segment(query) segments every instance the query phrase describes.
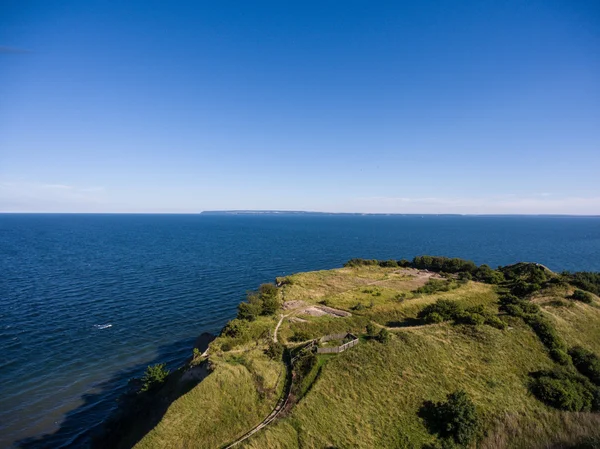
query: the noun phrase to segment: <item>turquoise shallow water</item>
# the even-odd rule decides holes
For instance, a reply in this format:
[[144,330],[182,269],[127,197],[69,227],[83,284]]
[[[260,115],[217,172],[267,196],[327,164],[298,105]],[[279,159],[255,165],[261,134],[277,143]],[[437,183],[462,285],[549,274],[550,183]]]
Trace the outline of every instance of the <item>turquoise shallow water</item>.
[[147,364],[163,360],[176,367],[190,354],[194,339],[202,332],[217,332],[234,313],[247,290],[291,272],[339,267],[350,258],[411,258],[422,253],[460,257],[495,266],[520,261],[537,261],[555,270],[600,271],[600,218],[549,217],[371,216],[311,215],[14,215],[0,216],[0,447],[85,447],[87,432],[107,416],[130,377],[139,376]]

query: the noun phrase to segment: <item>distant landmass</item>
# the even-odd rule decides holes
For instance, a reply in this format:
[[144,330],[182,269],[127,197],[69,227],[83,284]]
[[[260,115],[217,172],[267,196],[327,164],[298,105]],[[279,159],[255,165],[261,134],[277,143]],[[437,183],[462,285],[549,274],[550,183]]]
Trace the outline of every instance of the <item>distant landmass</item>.
[[304,211],[271,210],[270,210],[218,210],[214,211],[202,211],[201,214],[206,215],[336,215],[359,216],[373,215],[384,216],[421,216],[425,215],[436,216],[461,216],[461,214],[413,214],[391,213],[371,213],[349,212],[326,212]]
[[306,211],[274,210],[209,210],[207,211],[201,211],[200,214],[205,215],[321,215],[330,216],[334,215],[351,216],[403,216],[410,217],[429,216],[452,217],[470,216],[493,217],[560,217],[600,218],[600,215],[580,215],[558,214],[449,214],[442,213],[438,214],[426,213],[421,214],[415,213],[372,213],[350,212],[328,212]]

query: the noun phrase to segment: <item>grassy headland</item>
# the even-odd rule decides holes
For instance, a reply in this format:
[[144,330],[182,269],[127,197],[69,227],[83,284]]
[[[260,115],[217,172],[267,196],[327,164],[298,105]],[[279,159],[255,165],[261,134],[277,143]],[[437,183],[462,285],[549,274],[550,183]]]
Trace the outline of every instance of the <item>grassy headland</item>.
[[[276,280],[279,287],[263,286],[242,305],[238,315],[210,345],[207,357],[196,356],[183,371],[203,368],[210,374],[170,404],[160,422],[137,443],[136,448],[224,448],[264,420],[284,393],[289,360],[294,360],[291,394],[278,418],[243,442],[237,447],[262,448],[471,447],[583,447],[600,442],[600,301],[594,293],[596,277],[586,274],[553,273],[538,264],[519,264],[495,270],[458,259],[422,257],[411,261],[350,261],[344,268],[297,274]],[[360,337],[361,343],[339,354],[315,354],[306,345],[315,338],[349,331]],[[123,448],[139,439],[124,434]],[[164,389],[178,380],[168,379]]]

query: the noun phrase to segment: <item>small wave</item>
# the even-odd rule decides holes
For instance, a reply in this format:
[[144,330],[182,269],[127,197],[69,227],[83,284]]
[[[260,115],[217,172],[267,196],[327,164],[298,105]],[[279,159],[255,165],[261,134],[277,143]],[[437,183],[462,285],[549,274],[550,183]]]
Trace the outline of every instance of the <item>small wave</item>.
[[97,324],[93,326],[97,329],[104,329],[112,327],[112,324]]

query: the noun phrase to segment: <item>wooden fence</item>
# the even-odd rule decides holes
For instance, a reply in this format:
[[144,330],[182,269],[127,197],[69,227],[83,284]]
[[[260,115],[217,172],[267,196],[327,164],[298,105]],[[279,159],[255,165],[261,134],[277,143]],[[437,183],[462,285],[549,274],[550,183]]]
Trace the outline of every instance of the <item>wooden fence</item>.
[[322,343],[333,340],[342,340],[347,337],[351,337],[352,340],[342,345],[335,347],[317,347],[317,353],[340,353],[358,344],[359,340],[355,335],[347,333],[341,334],[333,334],[322,337],[320,340]]

